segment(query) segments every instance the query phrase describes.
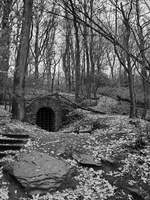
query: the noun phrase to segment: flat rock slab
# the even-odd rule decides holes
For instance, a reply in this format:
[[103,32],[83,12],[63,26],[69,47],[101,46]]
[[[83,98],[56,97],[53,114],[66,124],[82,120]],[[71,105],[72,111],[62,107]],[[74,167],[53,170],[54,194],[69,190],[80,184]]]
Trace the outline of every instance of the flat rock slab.
[[120,162],[119,164],[117,161],[109,159],[102,159],[98,162],[99,161],[95,161],[94,157],[92,155],[80,153],[81,154],[77,153],[73,153],[72,156],[73,159],[77,161],[78,164],[84,167],[87,167],[92,168],[96,170],[97,170],[108,167],[112,169],[114,169],[120,166]]
[[43,191],[55,191],[60,188],[68,174],[70,170],[68,165],[64,162],[63,161],[56,158],[52,157],[45,153],[42,153],[37,151],[33,151],[29,153],[22,153],[19,158],[19,160],[15,162],[11,170],[7,170],[8,173],[17,179],[17,180],[25,189],[31,193],[33,193],[30,191],[36,191],[36,193],[43,193]]
[[82,166],[87,167],[91,167],[95,169],[100,169],[102,166],[101,162],[95,162],[95,161],[92,155],[84,154],[79,154],[75,153],[72,155],[73,159],[74,159],[78,162],[77,163],[81,165]]

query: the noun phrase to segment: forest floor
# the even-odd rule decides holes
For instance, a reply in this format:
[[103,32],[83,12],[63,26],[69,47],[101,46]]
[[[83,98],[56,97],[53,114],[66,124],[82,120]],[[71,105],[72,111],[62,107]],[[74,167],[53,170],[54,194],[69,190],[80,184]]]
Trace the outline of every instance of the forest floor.
[[[2,172],[3,167],[0,168],[0,179],[1,183],[0,194],[0,200],[26,200],[28,199],[41,200],[115,200],[119,199],[126,200],[143,200],[150,200],[150,123],[140,119],[131,120],[126,115],[111,115],[108,110],[111,110],[111,105],[115,107],[117,104],[116,100],[107,99],[102,97],[97,107],[97,109],[108,111],[108,114],[102,115],[93,113],[79,109],[75,110],[68,117],[73,120],[69,124],[64,126],[59,132],[49,132],[42,130],[35,126],[29,124],[11,120],[9,114],[2,109],[0,109],[0,116],[6,116],[1,118],[0,119],[0,132],[16,133],[23,134],[25,133],[29,135],[31,139],[29,141],[21,151],[31,151],[34,149],[62,159],[70,165],[70,167],[75,167],[78,172],[75,178],[77,182],[74,189],[66,189],[42,196],[34,195],[30,199],[17,184],[15,185],[12,180],[8,180]],[[100,169],[96,170],[91,167],[86,167],[79,165],[77,161],[71,157],[73,151],[90,155],[97,162],[105,161]],[[96,121],[96,127],[90,132],[91,128]],[[16,158],[10,157],[6,159],[9,162]]]
[[[128,87],[117,87],[106,86],[104,87],[100,87],[98,91],[98,94],[103,96],[104,99],[105,97],[107,102],[107,97],[109,97],[115,100],[118,100],[118,96],[123,99],[129,100],[130,102],[130,96]],[[129,114],[129,107],[130,107],[128,102],[126,101],[120,101],[120,103],[116,105],[111,106],[111,112],[118,114]],[[139,106],[139,104],[143,104],[144,103],[143,96],[144,98],[143,92],[143,88],[138,86],[136,86],[135,89],[135,93],[137,104],[138,104],[137,109],[137,115],[139,118],[142,114],[142,107]],[[147,114],[146,119],[150,120],[150,108]],[[150,98],[150,91],[149,93],[149,100]],[[107,108],[107,104],[105,104],[105,105]]]

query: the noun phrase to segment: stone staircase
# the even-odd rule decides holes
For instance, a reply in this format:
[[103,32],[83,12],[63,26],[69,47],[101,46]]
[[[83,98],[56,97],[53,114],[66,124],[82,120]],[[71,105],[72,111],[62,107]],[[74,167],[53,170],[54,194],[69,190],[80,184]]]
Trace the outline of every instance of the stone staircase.
[[10,155],[11,156],[15,155],[20,149],[24,147],[24,145],[28,142],[29,138],[29,135],[25,134],[9,134],[3,133],[5,134],[0,134],[0,159],[1,159]]

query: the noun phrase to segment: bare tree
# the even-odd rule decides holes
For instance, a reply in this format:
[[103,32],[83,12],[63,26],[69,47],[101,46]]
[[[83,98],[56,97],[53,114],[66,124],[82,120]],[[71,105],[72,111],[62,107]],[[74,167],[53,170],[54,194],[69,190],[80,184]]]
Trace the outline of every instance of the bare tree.
[[[45,9],[46,5],[46,1],[44,0],[40,0],[40,2],[35,2],[34,7],[34,16],[33,20],[34,24],[33,30],[33,34],[31,48],[31,52],[34,59],[35,77],[36,81],[38,79],[39,75],[39,65],[42,61],[45,55],[46,50],[49,39],[49,36],[51,32],[56,25],[56,20],[57,18],[55,14],[47,13],[47,11]],[[53,0],[52,5],[49,5],[52,13],[55,13],[55,9],[56,5]]]
[[17,59],[16,61],[14,77],[13,92],[12,112],[12,117],[16,119],[23,120],[25,115],[25,107],[24,96],[25,80],[25,76],[27,69],[27,61],[29,49],[30,34],[30,30],[32,19],[32,12],[33,0],[24,0],[24,6],[22,20],[22,27],[20,39],[20,43],[17,55]]
[[70,4],[70,7],[73,14],[73,21],[75,33],[75,42],[76,40],[75,50],[76,54],[75,52],[75,64],[76,62],[75,67],[75,101],[77,102],[79,101],[80,87],[80,45],[79,32],[79,28],[78,21],[76,17],[76,11],[72,0],[69,0]]
[[133,67],[131,61],[132,61],[130,56],[128,52],[130,52],[131,49],[130,44],[131,31],[130,22],[131,14],[133,6],[133,2],[131,0],[129,7],[128,12],[124,10],[123,4],[122,3],[120,4],[121,6],[120,8],[123,20],[123,30],[122,34],[123,36],[122,41],[123,39],[123,45],[126,51],[125,52],[123,51],[122,53],[122,48],[121,51],[122,54],[123,52],[123,56],[120,55],[115,45],[115,51],[117,55],[120,62],[124,68],[128,75],[129,95],[130,93],[130,116],[131,118],[136,117],[136,103],[134,87],[133,71]]
[[65,11],[65,17],[66,15],[65,22],[65,49],[63,53],[63,68],[65,76],[66,88],[68,92],[71,92],[72,87],[71,83],[72,85],[71,78],[71,46],[72,38],[71,40],[72,34],[72,25],[70,20],[68,20],[69,15],[67,9]]
[[1,24],[0,41],[0,81],[2,92],[5,96],[5,94],[7,87],[7,81],[9,65],[9,58],[10,54],[9,50],[10,46],[10,36],[11,32],[10,21],[10,17],[11,9],[13,2],[12,0],[6,0],[1,2],[2,16]]
[[139,0],[137,0],[136,3],[136,17],[137,31],[138,41],[136,40],[138,44],[140,54],[142,62],[141,67],[142,69],[141,70],[143,86],[144,98],[144,107],[142,117],[144,120],[146,117],[149,101],[149,96],[148,98],[149,90],[149,86],[146,80],[148,79],[148,74],[147,67],[150,67],[146,65],[149,63],[146,62],[147,58],[146,60],[145,49],[145,41],[146,43],[144,36],[143,29],[140,20],[141,16],[140,11]]

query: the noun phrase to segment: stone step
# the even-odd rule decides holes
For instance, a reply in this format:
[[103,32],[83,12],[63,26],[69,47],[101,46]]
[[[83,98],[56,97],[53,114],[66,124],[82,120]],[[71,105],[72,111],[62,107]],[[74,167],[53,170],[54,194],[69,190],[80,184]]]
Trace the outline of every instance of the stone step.
[[21,134],[7,134],[5,133],[0,135],[3,137],[5,137],[19,139],[29,139],[29,135]]
[[27,140],[25,139],[20,139],[6,138],[0,138],[0,144],[23,144],[27,143]]
[[6,151],[9,150],[19,150],[24,146],[20,144],[13,145],[12,143],[12,145],[8,144],[9,145],[5,144],[0,144],[0,152]]
[[14,156],[16,153],[16,151],[11,151],[7,152],[3,151],[5,152],[0,152],[0,159],[1,159],[8,156]]
[[2,159],[6,157],[12,155],[10,156],[14,156],[17,152],[18,151],[22,148],[23,148],[26,143],[27,143],[29,139],[29,135],[23,134],[9,134],[5,133],[3,134],[4,133],[0,134],[0,159]]

